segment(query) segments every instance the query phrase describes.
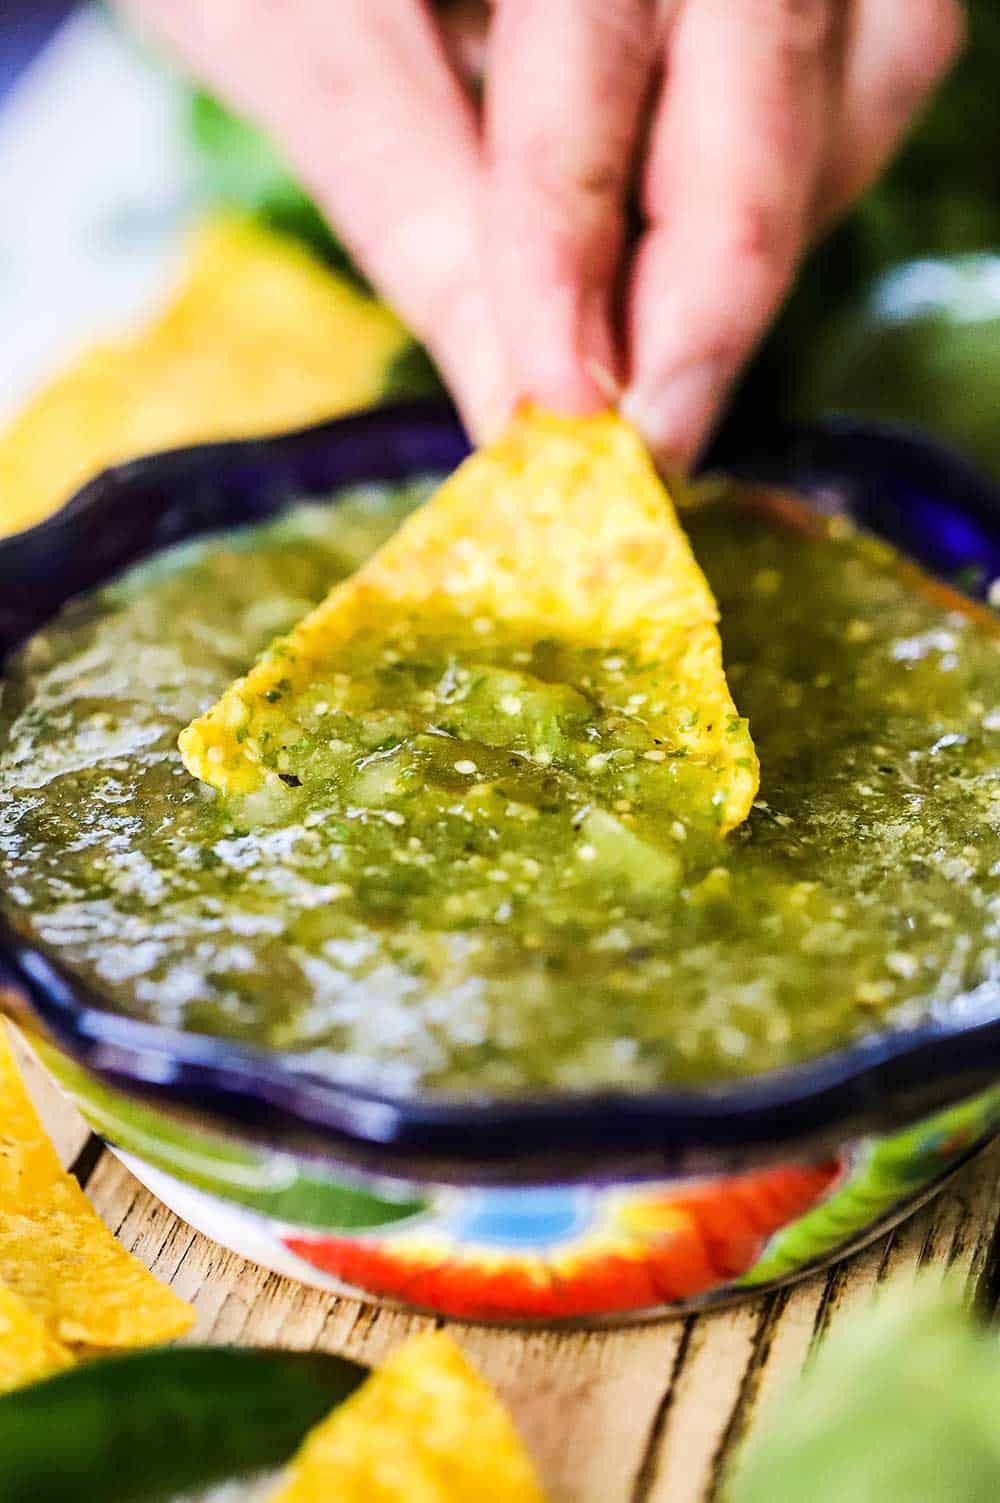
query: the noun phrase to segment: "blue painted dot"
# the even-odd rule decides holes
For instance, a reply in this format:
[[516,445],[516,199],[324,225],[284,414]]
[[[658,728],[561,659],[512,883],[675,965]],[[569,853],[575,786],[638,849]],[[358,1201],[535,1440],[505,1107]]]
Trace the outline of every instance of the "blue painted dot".
[[593,1217],[593,1193],[585,1188],[537,1189],[475,1191],[464,1196],[450,1220],[449,1230],[458,1240],[499,1247],[542,1248],[574,1239],[591,1224]]

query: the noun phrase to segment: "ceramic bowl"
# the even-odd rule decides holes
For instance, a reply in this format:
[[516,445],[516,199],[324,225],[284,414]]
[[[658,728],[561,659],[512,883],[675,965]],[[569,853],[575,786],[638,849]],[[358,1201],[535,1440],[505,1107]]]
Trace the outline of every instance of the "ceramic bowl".
[[[192,1224],[234,1250],[300,1279],[472,1319],[551,1322],[630,1318],[684,1309],[789,1279],[856,1246],[917,1204],[1000,1126],[1000,992],[921,1027],[878,1032],[856,1045],[800,1065],[714,1088],[443,1101],[355,1089],[309,1073],[291,1057],[128,1019],[6,921],[0,920],[0,986],[9,1009],[29,1024],[39,1051],[94,1126],[150,1188]],[[150,553],[195,535],[265,518],[303,496],[324,496],[354,482],[447,472],[468,448],[453,414],[437,405],[408,404],[333,422],[279,438],[194,447],[135,461],[98,476],[50,520],[0,543],[0,656],[71,598]],[[843,510],[936,572],[981,597],[1000,574],[1000,494],[955,454],[904,430],[843,424],[770,435],[759,453],[720,451],[726,467],[752,483],[792,488],[823,510]]]

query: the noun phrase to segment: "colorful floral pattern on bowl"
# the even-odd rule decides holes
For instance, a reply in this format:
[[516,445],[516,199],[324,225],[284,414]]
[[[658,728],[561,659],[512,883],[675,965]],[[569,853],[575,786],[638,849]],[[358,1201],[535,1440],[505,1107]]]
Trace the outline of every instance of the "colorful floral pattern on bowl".
[[[322,1287],[404,1301],[460,1318],[542,1322],[626,1319],[693,1307],[787,1280],[842,1254],[908,1212],[1000,1126],[1000,997],[992,986],[920,1026],[877,1033],[847,1049],[709,1091],[660,1090],[452,1101],[368,1092],[309,1071],[292,1057],[152,1024],[119,1011],[0,916],[0,966],[51,1043],[39,1047],[91,1122],[148,1186],[195,1227],[261,1264]],[[21,640],[72,596],[173,542],[276,513],[293,497],[330,495],[353,483],[446,472],[467,452],[454,416],[434,405],[410,403],[269,440],[202,446],[136,461],[97,478],[49,521],[0,542],[0,655]],[[784,485],[892,540],[930,570],[984,599],[1000,573],[1000,493],[955,454],[917,435],[869,425],[833,425],[761,437],[762,454],[721,452],[726,467],[755,483]]]
[[1000,1126],[1000,1087],[892,1136],[862,1140],[821,1161],[767,1167],[740,1174],[623,1187],[425,1188],[396,1181],[336,1176],[294,1156],[217,1136],[109,1089],[50,1045],[37,1045],[44,1061],[137,1177],[187,1221],[233,1250],[303,1282],[417,1306],[451,1317],[504,1322],[586,1321],[679,1311],[796,1277],[856,1246],[908,1212]]

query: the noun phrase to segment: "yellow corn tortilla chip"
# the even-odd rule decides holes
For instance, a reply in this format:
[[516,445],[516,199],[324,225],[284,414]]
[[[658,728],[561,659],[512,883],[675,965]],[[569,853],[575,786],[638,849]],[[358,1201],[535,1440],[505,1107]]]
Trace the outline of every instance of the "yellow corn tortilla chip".
[[441,1331],[406,1342],[351,1398],[311,1432],[291,1464],[288,1480],[271,1499],[271,1503],[432,1503],[544,1503],[543,1492],[513,1424],[493,1392],[468,1363],[453,1339]]
[[169,1340],[189,1329],[194,1320],[193,1310],[121,1246],[96,1214],[76,1180],[62,1169],[54,1148],[43,1129],[17,1069],[9,1043],[0,1024],[0,1281],[42,1321],[50,1336],[60,1343],[98,1348],[138,1347]]
[[301,735],[295,701],[321,667],[350,673],[352,637],[388,615],[411,612],[423,627],[437,619],[469,624],[485,615],[534,640],[552,637],[575,644],[626,649],[639,663],[670,663],[671,701],[645,709],[646,722],[666,747],[709,769],[715,780],[714,807],[723,833],[746,818],[757,790],[759,771],[746,723],[737,716],[723,671],[717,607],[664,487],[636,431],[613,413],[575,420],[527,410],[497,443],[470,457],[356,574],[339,585],[287,636],[276,641],[252,670],[180,735],[183,762],[194,775],[227,794],[252,792],[281,774],[263,765],[263,745],[269,756]]
[[380,395],[390,366],[411,340],[394,315],[288,238],[240,219],[213,222],[196,233],[179,289],[165,311],[133,335],[89,348],[40,390],[0,437],[0,536],[39,522],[103,467],[150,452],[198,441],[259,435],[311,423],[373,402]]
[[0,1282],[0,1395],[24,1384],[36,1381],[73,1363],[69,1350],[50,1334],[44,1322],[25,1301]]

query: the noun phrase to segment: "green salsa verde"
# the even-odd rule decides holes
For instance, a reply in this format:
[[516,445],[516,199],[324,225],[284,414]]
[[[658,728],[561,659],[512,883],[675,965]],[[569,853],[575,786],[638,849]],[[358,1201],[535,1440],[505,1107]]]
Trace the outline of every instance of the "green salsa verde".
[[169,552],[66,610],[11,663],[0,706],[0,877],[6,911],[129,1015],[298,1053],[309,1068],[385,1090],[502,1092],[707,1082],[793,1062],[867,1034],[996,996],[1000,969],[1000,643],[988,629],[921,592],[890,549],[841,525],[811,539],[724,497],[686,515],[687,531],[720,604],[726,665],[737,703],[749,717],[762,768],[761,792],[748,823],[720,842],[693,770],[649,733],[631,665],[616,655],[497,638],[486,622],[480,649],[398,623],[398,655],[381,622],[369,654],[362,643],[349,675],[311,686],[303,709],[311,734],[280,763],[281,791],[223,801],[182,768],[175,738],[264,647],[357,566],[431,486],[352,491],[335,506],[301,505],[274,522]]

